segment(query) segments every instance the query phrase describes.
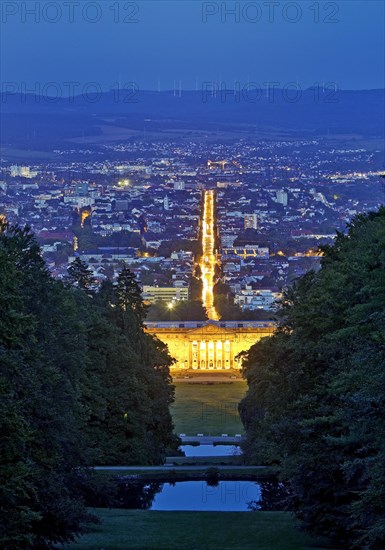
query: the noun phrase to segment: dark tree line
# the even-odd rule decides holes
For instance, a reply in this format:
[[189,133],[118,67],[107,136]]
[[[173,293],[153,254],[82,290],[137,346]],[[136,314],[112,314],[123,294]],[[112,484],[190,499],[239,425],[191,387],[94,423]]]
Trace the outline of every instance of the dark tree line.
[[379,550],[385,547],[385,341],[385,207],[376,212],[357,216],[350,224],[346,235],[338,234],[334,246],[324,248],[321,270],[317,273],[310,272],[299,280],[286,294],[281,310],[282,322],[276,334],[253,346],[246,356],[245,372],[249,386],[248,393],[240,405],[241,416],[247,431],[246,452],[250,461],[274,464],[290,490],[289,507],[294,510],[307,529],[331,537],[342,548]]
[[0,228],[0,430],[1,436],[0,457],[0,546],[6,550],[51,548],[54,544],[67,541],[80,532],[81,523],[89,518],[82,500],[82,494],[91,476],[88,466],[98,464],[157,464],[170,452],[175,452],[177,440],[174,435],[169,406],[174,399],[169,370],[171,359],[164,345],[144,332],[143,323],[145,312],[138,285],[128,269],[121,271],[117,285],[106,281],[97,292],[88,267],[78,260],[69,268],[69,283],[64,284],[52,278],[45,265],[34,237],[28,230],[4,224]]

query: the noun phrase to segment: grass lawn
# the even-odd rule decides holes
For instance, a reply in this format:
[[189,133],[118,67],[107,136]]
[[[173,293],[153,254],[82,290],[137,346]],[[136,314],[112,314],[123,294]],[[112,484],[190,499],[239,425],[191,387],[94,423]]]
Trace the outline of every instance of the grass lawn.
[[300,531],[296,521],[290,513],[276,512],[164,512],[151,511],[95,509],[94,512],[103,522],[91,527],[88,533],[84,535],[75,543],[61,547],[61,550],[161,550],[171,549],[182,550],[312,550],[324,548],[320,542]]
[[199,384],[191,384],[182,381],[174,380],[175,388],[175,401],[171,410],[177,434],[195,435],[200,432],[206,435],[219,435],[226,433],[233,436],[237,433],[243,433],[243,427],[237,411],[238,404],[245,394],[247,387],[246,381],[237,380],[230,384],[215,384],[211,385]]

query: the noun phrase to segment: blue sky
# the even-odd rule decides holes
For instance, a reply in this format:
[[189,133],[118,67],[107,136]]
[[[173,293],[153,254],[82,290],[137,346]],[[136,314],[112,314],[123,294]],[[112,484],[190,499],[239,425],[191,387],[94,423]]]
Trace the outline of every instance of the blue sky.
[[29,90],[52,81],[60,84],[71,81],[83,85],[88,82],[95,82],[105,90],[119,81],[123,84],[134,80],[141,89],[172,89],[175,81],[185,89],[193,89],[204,81],[223,81],[230,87],[235,80],[244,85],[250,80],[258,83],[275,82],[283,85],[296,80],[303,89],[317,82],[336,82],[341,89],[363,89],[384,87],[384,2],[380,0],[344,0],[333,2],[299,0],[295,2],[284,1],[272,3],[265,0],[250,2],[202,2],[198,0],[138,0],[134,2],[102,0],[96,1],[78,0],[17,2],[1,0],[1,78],[3,82],[23,83]]

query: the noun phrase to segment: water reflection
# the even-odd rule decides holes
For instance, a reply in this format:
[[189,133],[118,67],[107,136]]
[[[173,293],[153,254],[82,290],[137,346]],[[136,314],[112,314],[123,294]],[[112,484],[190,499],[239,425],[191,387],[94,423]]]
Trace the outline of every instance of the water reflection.
[[155,495],[151,508],[152,510],[173,511],[177,510],[186,511],[245,511],[249,510],[249,503],[260,500],[261,496],[261,489],[259,483],[244,481],[221,481],[214,485],[210,485],[203,481],[191,481],[189,482],[178,482],[173,485],[165,483],[161,491]]
[[186,457],[211,456],[237,456],[242,454],[240,447],[235,445],[195,445],[182,445],[179,450],[183,451]]
[[[141,480],[125,478],[119,478],[113,500],[106,505],[113,508],[174,511],[181,510],[192,511],[236,511],[259,510],[276,510],[283,509],[282,501],[286,495],[285,487],[277,481],[272,480],[259,482],[251,481],[219,481],[214,478],[206,481],[183,481],[163,483],[159,482],[146,482]],[[87,504],[91,506],[95,505],[92,498]],[[104,505],[98,502],[99,507]]]
[[152,504],[156,494],[162,491],[163,484],[159,482],[147,482],[132,480],[125,480],[121,479],[118,484],[117,491],[114,501],[114,505],[111,507],[126,509],[151,509]]
[[286,486],[281,482],[275,479],[276,480],[270,480],[264,481],[261,485],[261,497],[258,499],[250,501],[248,504],[249,509],[253,511],[263,510],[264,511],[274,511],[286,509],[286,505],[289,496],[289,492]]

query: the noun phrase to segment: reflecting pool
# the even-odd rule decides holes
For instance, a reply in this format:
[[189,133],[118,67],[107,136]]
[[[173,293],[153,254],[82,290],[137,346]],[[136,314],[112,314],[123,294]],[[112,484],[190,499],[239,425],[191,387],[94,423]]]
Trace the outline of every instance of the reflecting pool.
[[173,511],[177,510],[184,511],[246,511],[250,509],[250,503],[261,500],[261,488],[259,483],[248,481],[219,481],[216,485],[211,485],[204,481],[187,481],[185,482],[167,483],[163,484],[161,490],[156,494],[151,506],[151,510]]
[[235,445],[199,445],[195,446],[191,445],[182,445],[179,450],[183,451],[186,457],[199,456],[231,456],[238,455],[242,454],[240,447]]

